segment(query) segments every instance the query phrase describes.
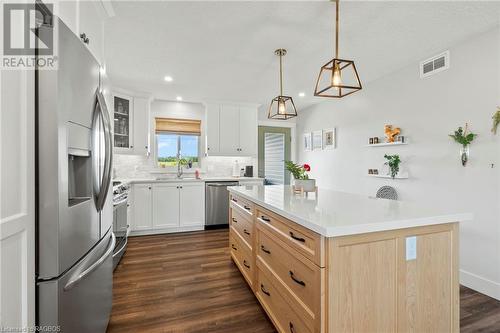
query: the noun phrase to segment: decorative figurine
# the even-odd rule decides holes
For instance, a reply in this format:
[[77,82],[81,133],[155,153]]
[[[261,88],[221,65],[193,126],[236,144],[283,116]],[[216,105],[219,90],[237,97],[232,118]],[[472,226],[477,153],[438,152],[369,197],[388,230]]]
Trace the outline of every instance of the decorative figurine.
[[401,133],[401,129],[397,127],[393,128],[393,126],[391,125],[385,125],[384,128],[384,130],[386,138],[386,142],[388,143],[392,143],[395,141],[395,137]]

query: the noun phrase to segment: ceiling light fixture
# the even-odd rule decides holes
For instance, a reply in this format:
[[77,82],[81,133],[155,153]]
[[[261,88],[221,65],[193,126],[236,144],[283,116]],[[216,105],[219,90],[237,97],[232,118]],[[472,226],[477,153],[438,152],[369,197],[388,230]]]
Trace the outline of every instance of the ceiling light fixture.
[[176,99],[177,101],[181,101],[184,99],[180,96],[177,96]]
[[[362,87],[357,70],[353,61],[351,60],[339,59],[339,0],[334,0],[336,5],[335,7],[336,11],[334,50],[334,58],[321,67],[316,84],[314,94],[316,96],[324,97],[341,98],[362,89]],[[321,85],[324,88],[320,88]]]
[[166,82],[172,82],[173,80],[174,79],[170,76],[165,76],[164,79]]
[[286,120],[297,116],[297,112],[292,97],[283,95],[283,72],[282,57],[286,55],[287,51],[284,49],[278,49],[274,52],[280,59],[280,74],[279,78],[280,86],[280,95],[272,99],[269,109],[268,114],[268,118],[271,119]]
[[299,92],[298,96],[301,97],[305,97],[305,93],[303,92]]

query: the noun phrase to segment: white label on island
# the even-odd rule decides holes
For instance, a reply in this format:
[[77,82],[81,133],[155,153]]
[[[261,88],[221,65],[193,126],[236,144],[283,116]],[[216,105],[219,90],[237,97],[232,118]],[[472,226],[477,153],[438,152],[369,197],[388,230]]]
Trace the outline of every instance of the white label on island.
[[411,237],[406,237],[406,261],[415,260],[417,257],[417,241],[416,236],[409,236]]

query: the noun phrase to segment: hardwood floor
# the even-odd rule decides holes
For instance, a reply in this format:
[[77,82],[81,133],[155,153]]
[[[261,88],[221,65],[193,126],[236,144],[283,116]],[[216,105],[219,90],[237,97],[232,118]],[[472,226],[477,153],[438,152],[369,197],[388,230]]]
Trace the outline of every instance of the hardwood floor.
[[[228,230],[214,230],[189,233],[134,237],[129,238],[128,250],[114,274],[114,290],[113,309],[107,333],[124,332],[144,333],[155,332],[206,332],[271,333],[275,330],[230,258],[228,247]],[[500,302],[465,287],[461,287],[461,332],[500,332]]]
[[238,270],[230,258],[227,229],[210,231],[164,235],[136,237],[130,237],[127,251],[115,272],[113,309],[107,333],[122,332],[201,332],[275,332],[272,325]]

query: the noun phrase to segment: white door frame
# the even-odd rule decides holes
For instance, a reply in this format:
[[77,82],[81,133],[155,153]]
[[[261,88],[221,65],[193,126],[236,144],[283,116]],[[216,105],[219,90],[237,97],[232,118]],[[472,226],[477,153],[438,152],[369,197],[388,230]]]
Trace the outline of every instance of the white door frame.
[[35,130],[34,89],[34,70],[9,70],[0,72],[0,229],[0,327],[17,328],[26,328],[34,326],[35,316],[35,239],[34,231],[35,223]]

